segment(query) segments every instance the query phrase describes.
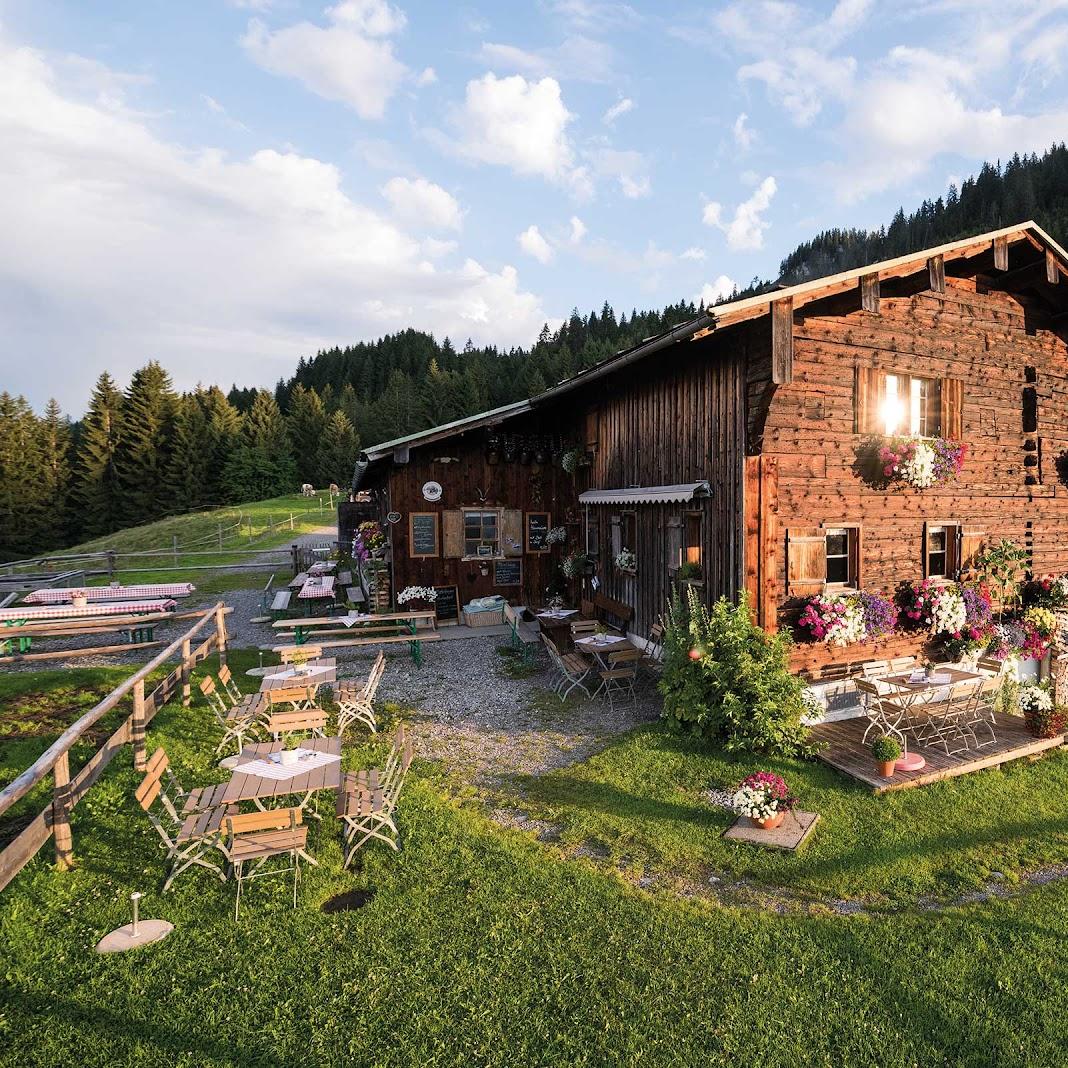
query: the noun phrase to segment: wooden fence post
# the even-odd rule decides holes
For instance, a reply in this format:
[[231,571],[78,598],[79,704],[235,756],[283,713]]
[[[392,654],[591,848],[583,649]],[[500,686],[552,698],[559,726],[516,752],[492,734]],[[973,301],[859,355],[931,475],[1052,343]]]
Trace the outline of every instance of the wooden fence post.
[[222,605],[216,607],[215,616],[219,662],[220,667],[226,664],[227,660],[227,655],[225,615]]
[[143,679],[134,684],[133,693],[133,711],[131,729],[134,757],[134,766],[136,770],[141,771],[145,770],[147,763],[145,748],[145,685]]
[[291,530],[295,529],[294,528],[294,516],[292,512],[290,512],[289,517],[289,525]]
[[224,549],[223,548],[223,529],[221,523],[218,524],[218,545],[220,550]]
[[172,547],[175,567],[178,567],[178,538],[176,534],[172,536]]
[[191,700],[191,687],[190,683],[191,675],[190,652],[190,639],[185,639],[182,645],[182,649],[181,653],[182,657],[181,677],[182,687],[182,703],[183,707],[189,707]]
[[70,824],[70,773],[68,752],[63,752],[57,760],[53,768],[54,786],[52,813],[52,826],[55,843],[56,861],[57,866],[64,870],[71,868],[74,862],[72,836]]
[[297,544],[293,544],[291,549],[293,570],[294,576],[300,573],[299,549]]
[[107,565],[109,582],[113,581],[115,577],[116,563],[116,555],[114,550],[107,550],[106,554],[107,558]]

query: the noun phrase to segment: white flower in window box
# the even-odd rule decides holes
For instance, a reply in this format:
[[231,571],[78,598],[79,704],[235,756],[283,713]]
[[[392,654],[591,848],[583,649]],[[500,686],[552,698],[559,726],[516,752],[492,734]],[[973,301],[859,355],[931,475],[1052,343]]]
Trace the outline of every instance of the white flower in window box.
[[636,573],[637,560],[634,552],[625,547],[615,556],[615,566],[621,571],[632,573]]

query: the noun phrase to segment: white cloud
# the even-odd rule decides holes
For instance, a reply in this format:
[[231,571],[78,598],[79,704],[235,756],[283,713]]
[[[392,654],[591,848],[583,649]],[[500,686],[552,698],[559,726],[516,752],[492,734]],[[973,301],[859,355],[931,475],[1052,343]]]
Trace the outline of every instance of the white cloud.
[[247,125],[230,116],[225,106],[209,94],[201,94],[201,98],[208,109],[227,125],[234,129],[244,132],[251,132]]
[[543,236],[537,226],[533,224],[517,236],[517,240],[522,250],[542,264],[547,264],[552,260],[554,255],[553,248]]
[[622,97],[613,105],[607,109],[602,118],[603,123],[607,125],[612,125],[617,119],[633,110],[635,105],[631,98]]
[[768,209],[777,189],[776,179],[769,175],[760,184],[751,196],[736,207],[733,217],[728,221],[724,221],[722,205],[717,202],[708,202],[703,209],[703,222],[724,231],[729,249],[737,251],[749,251],[762,249],[764,241],[764,233],[769,224],[761,216]]
[[570,229],[569,240],[573,245],[581,242],[587,233],[587,228],[583,221],[577,216],[572,216],[570,220]]
[[651,191],[651,181],[648,174],[648,161],[643,153],[633,150],[619,150],[604,145],[586,150],[585,155],[593,169],[595,174],[615,180],[624,196],[630,199],[638,199],[649,195]]
[[388,36],[402,29],[406,20],[402,12],[378,0],[346,0],[326,11],[330,25],[323,27],[304,21],[275,31],[269,30],[259,19],[253,19],[241,41],[242,48],[257,65],[272,73],[296,79],[317,95],[345,104],[365,119],[382,119],[389,100],[410,72],[395,56]]
[[226,0],[228,6],[238,9],[262,12],[269,10],[272,6],[274,0]]
[[562,80],[571,80],[595,83],[604,83],[613,80],[615,67],[615,53],[612,47],[603,41],[581,35],[573,35],[565,38],[559,45],[536,50],[525,49],[511,44],[494,42],[482,42],[479,57],[485,64],[498,70],[522,74],[531,78],[553,77]]
[[416,83],[417,87],[422,88],[434,84],[438,81],[438,75],[433,67],[428,66],[416,77]]
[[577,27],[602,32],[608,27],[613,29],[630,28],[641,22],[641,16],[632,6],[613,0],[553,0],[549,6],[553,13],[568,23]]
[[11,47],[0,37],[0,232],[0,307],[10,351],[34,351],[41,359],[5,367],[5,385],[40,402],[54,389],[66,405],[83,405],[92,381],[105,367],[121,380],[152,355],[169,367],[179,386],[190,387],[199,380],[269,385],[318,349],[409,326],[505,345],[530,343],[546,317],[538,297],[522,288],[513,266],[489,269],[468,258],[456,269],[437,268],[432,259],[451,250],[419,240],[388,217],[347,195],[338,167],[307,156],[267,148],[235,159],[214,148],[189,147],[165,139],[142,114],[71,89],[58,65],[36,50]]
[[699,294],[694,298],[694,302],[708,307],[730,297],[737,287],[735,280],[721,274],[713,282],[704,284]]
[[742,151],[746,151],[750,149],[755,138],[755,134],[747,125],[748,117],[746,113],[742,112],[737,117],[733,125],[732,130],[735,143]]
[[576,164],[575,153],[566,130],[574,117],[565,107],[558,82],[550,77],[534,82],[517,75],[499,78],[491,72],[467,83],[464,105],[452,116],[460,136],[454,147],[467,159],[508,167],[520,174],[539,176],[571,189],[578,196],[591,196],[592,186],[586,169]]
[[695,246],[691,246],[685,250],[680,255],[680,259],[690,261],[701,262],[706,259],[706,253],[704,249]]
[[431,229],[460,229],[462,218],[460,207],[456,200],[442,187],[423,178],[410,179],[406,177],[397,176],[389,180],[382,188],[383,195],[391,205],[397,217],[410,226]]

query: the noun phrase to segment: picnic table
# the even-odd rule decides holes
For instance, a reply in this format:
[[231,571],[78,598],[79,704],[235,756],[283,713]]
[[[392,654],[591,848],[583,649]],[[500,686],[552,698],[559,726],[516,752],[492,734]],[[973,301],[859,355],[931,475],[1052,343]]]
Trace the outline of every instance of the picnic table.
[[[362,613],[350,613],[344,616],[327,616],[280,620],[272,624],[274,629],[292,630],[295,644],[300,645],[313,638],[320,647],[343,647],[407,642],[414,663],[419,667],[422,662],[422,642],[440,639],[436,626],[436,614],[434,610],[374,614]],[[344,640],[321,641],[322,635],[354,635]]]
[[333,599],[335,581],[333,576],[326,575],[322,576],[309,576],[302,585],[298,593],[298,599]]
[[76,607],[70,604],[44,605],[19,605],[0,610],[0,621],[26,621],[80,619],[97,619],[109,616],[167,612],[176,608],[176,602],[168,597],[150,600],[120,601],[107,601]]
[[75,593],[84,593],[89,603],[187,597],[195,591],[196,587],[191,583],[161,583],[163,584],[117,585],[86,587],[64,587],[44,588],[33,591],[23,599],[22,604],[45,605],[53,605],[70,603]]

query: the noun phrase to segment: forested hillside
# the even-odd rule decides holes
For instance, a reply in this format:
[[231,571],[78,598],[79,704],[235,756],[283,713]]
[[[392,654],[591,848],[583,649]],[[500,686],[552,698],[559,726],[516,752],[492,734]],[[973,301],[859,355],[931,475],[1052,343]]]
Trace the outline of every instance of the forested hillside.
[[[278,382],[274,392],[234,386],[227,395],[215,386],[178,395],[165,369],[151,362],[134,374],[125,392],[105,372],[97,382],[83,417],[73,425],[53,401],[39,416],[20,398],[0,393],[0,559],[45,551],[166,515],[219,504],[244,502],[291,492],[301,483],[347,482],[361,442],[376,443],[529,396],[644,339],[696,315],[698,307],[683,300],[661,310],[617,314],[609,303],[585,315],[576,310],[554,331],[546,326],[530,349],[463,346],[412,329],[301,359],[292,378]],[[1033,218],[1063,244],[1068,236],[1068,149],[1057,144],[1042,156],[1014,157],[1005,165],[993,164],[907,216],[900,209],[888,226],[875,230],[828,230],[797,247],[782,260],[778,282],[792,284]],[[755,279],[739,296],[767,290],[775,283]]]

